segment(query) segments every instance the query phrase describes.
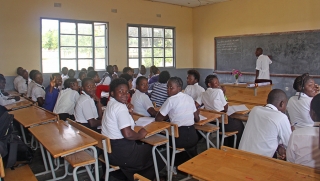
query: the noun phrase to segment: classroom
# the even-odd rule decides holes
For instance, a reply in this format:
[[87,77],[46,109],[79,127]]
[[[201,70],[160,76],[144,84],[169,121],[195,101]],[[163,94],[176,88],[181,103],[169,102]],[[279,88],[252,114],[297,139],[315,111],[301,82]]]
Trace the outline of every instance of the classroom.
[[[77,79],[81,69],[93,66],[100,78],[104,77],[107,70],[106,65],[117,65],[120,75],[124,67],[131,67],[135,74],[139,74],[139,67],[145,63],[148,76],[150,66],[156,64],[160,72],[168,71],[170,77],[179,76],[182,81],[182,90],[186,90],[188,70],[193,69],[199,72],[200,76],[198,82],[201,87],[207,89],[206,76],[214,74],[218,76],[220,84],[229,83],[234,83],[235,77],[231,74],[231,70],[240,68],[230,66],[228,70],[219,70],[219,64],[217,48],[217,39],[227,37],[244,37],[276,35],[283,33],[315,32],[317,37],[320,31],[320,0],[169,0],[44,0],[10,1],[2,0],[0,7],[0,74],[3,74],[6,82],[5,90],[10,91],[15,89],[13,82],[17,75],[17,67],[22,67],[30,72],[35,69],[42,72],[44,87],[50,86],[50,79],[53,73],[60,73],[63,67],[74,68]],[[45,37],[43,33],[46,29],[45,25],[54,26],[50,22],[57,22],[56,30],[64,23],[91,23],[93,27],[104,27],[102,46],[90,45],[90,57],[81,57],[80,53],[74,57],[70,57],[70,40],[62,41],[54,48],[56,52],[65,48],[66,55],[53,53],[52,48],[45,48],[43,41]],[[308,69],[302,72],[287,74],[280,72],[270,72],[270,78],[273,86],[265,92],[258,92],[257,95],[263,95],[260,100],[242,97],[248,101],[240,101],[227,90],[229,107],[244,104],[251,110],[256,106],[265,106],[271,89],[281,89],[288,99],[297,94],[293,86],[295,79],[305,73],[309,73]],[[216,112],[211,115],[201,108],[200,115],[207,114],[206,118],[212,118],[213,123],[218,129],[210,127],[208,132],[202,130],[205,139],[202,144],[206,147],[220,146],[223,139],[219,140],[219,126],[225,117]],[[40,148],[41,135],[36,136],[36,127],[18,121],[22,129],[30,131],[38,141],[25,139],[25,143],[31,141],[31,147]],[[176,167],[179,172],[183,172],[192,179],[201,180],[215,180],[209,177],[202,178],[199,170],[189,172],[187,164],[185,168]],[[256,79],[256,69],[244,71],[239,79],[240,83],[254,83]],[[143,45],[144,42],[138,42],[144,27],[152,28],[153,33],[145,39],[152,39],[151,45]],[[248,119],[248,110],[226,121],[232,124],[234,120],[239,119],[243,130]],[[154,42],[157,38],[156,32],[157,28],[163,31],[161,49]],[[38,111],[48,111],[36,106],[33,104],[20,105],[22,109],[15,110],[11,107],[12,111],[17,111],[32,107]],[[310,72],[311,77],[315,84],[320,84],[320,73]],[[245,55],[255,64],[257,59],[255,46],[251,53]],[[58,114],[49,111],[46,122],[59,119]],[[314,173],[300,165],[294,166],[295,172]],[[225,154],[240,154],[244,157],[246,153],[236,153],[225,146]],[[99,35],[91,30],[90,38],[98,42]],[[315,180],[320,179],[320,170],[314,169],[316,174],[310,176]],[[311,61],[304,64],[316,67],[320,65],[317,61]],[[169,142],[162,145],[164,156],[169,147]],[[167,164],[168,174],[172,175],[173,164]],[[268,159],[252,156],[263,163],[268,164]],[[143,58],[143,49],[148,50],[151,55]],[[299,61],[288,64],[289,68],[299,65]],[[45,170],[51,176],[50,161]],[[225,167],[221,168],[217,173],[228,173]],[[253,159],[247,166],[248,172],[254,163]],[[271,70],[278,65],[276,60],[270,66]],[[316,51],[312,56],[320,58],[320,53]],[[87,145],[89,149],[96,144],[88,138],[92,143]],[[211,133],[211,142],[205,133]],[[69,36],[74,33],[66,33],[61,36]],[[319,47],[319,40],[315,39],[315,44]],[[268,48],[262,47],[269,56]],[[98,51],[99,47],[103,52],[101,56]],[[235,163],[241,164],[241,161],[235,159]],[[154,55],[159,53],[156,49],[160,51],[160,57]],[[204,126],[207,122],[194,127]],[[129,30],[138,30],[136,34]],[[230,178],[225,180],[242,179],[237,178]],[[168,129],[163,125],[163,132]],[[216,180],[224,180],[217,176]],[[83,45],[83,50],[89,48]],[[78,37],[71,41],[78,41]],[[202,101],[198,106],[206,103]],[[253,178],[260,178],[256,174]],[[238,147],[239,143],[233,142]],[[174,82],[180,81],[168,79]],[[167,180],[173,179],[168,176]],[[44,152],[43,157],[47,157]]]

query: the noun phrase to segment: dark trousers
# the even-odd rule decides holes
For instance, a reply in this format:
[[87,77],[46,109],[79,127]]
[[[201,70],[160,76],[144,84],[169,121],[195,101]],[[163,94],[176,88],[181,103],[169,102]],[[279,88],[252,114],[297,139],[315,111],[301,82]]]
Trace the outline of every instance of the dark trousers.
[[[244,128],[244,126],[241,120],[238,120],[234,118],[228,117],[228,124],[226,124],[224,125],[225,129],[225,133],[226,132],[238,131],[237,135],[236,148],[238,148],[243,132]],[[229,147],[233,147],[234,140],[234,136],[230,136],[230,137],[225,138],[224,143],[224,145]],[[220,131],[222,131],[222,128],[220,123],[219,122]],[[220,144],[221,142],[222,136],[220,136]],[[222,144],[221,146],[223,146]]]
[[67,113],[59,113],[61,114],[57,114],[59,115],[59,119],[65,121],[66,121],[67,117],[68,118],[72,120],[76,120],[75,119],[74,115],[70,115]]
[[96,132],[101,134],[101,129],[97,129],[97,127],[91,127],[89,123],[81,123],[77,122],[80,124],[86,127],[95,131]]

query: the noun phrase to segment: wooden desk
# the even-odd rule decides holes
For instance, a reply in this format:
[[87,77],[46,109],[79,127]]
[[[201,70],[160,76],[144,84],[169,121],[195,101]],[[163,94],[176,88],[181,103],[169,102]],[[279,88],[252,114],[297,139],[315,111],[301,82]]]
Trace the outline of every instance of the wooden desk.
[[257,180],[302,181],[300,180],[309,181],[320,180],[320,170],[317,170],[283,161],[258,155],[226,147],[222,147],[222,150],[212,149],[212,148],[203,152],[197,156],[182,164],[178,168],[179,170],[189,174],[198,179],[203,180],[218,180],[231,181],[238,180],[240,181]]
[[227,96],[229,102],[236,102],[244,104],[248,104],[257,105],[261,106],[266,105],[267,101],[267,97],[260,96],[256,96],[242,95],[243,96],[237,95],[229,95],[231,96]]
[[257,87],[247,87],[247,84],[237,84],[239,85],[233,84],[223,84],[220,86],[224,86],[226,89],[226,95],[227,97],[233,95],[242,96],[240,95],[257,96],[267,98],[267,97],[269,93],[272,89],[272,85],[269,85]]
[[200,110],[200,115],[201,115],[207,118],[208,119],[202,120],[200,121],[195,123],[195,125],[199,125],[201,126],[206,124],[207,123],[212,122],[221,117],[221,115],[206,111]]
[[34,103],[30,101],[22,97],[21,97],[19,102],[18,102],[11,104],[5,106],[6,109],[9,110],[15,110],[30,106]]
[[20,96],[20,92],[19,94],[18,92],[14,90],[9,90],[11,91],[5,91],[9,94],[11,95],[9,96]]

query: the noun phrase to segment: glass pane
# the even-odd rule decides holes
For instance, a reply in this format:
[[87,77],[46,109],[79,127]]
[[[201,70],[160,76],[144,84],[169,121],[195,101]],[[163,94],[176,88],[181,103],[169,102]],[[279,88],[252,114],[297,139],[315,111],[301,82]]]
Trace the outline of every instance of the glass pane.
[[154,65],[157,67],[164,67],[164,63],[163,58],[154,58]]
[[129,38],[128,41],[129,47],[138,47],[138,45],[139,39],[137,38]]
[[58,40],[59,42],[58,33],[58,24],[59,24],[58,20],[56,20],[42,19],[42,24],[41,22],[42,28],[42,72],[45,73],[50,73],[59,72],[59,57]]
[[152,37],[152,28],[150,28],[142,27],[141,30],[141,36],[144,37]]
[[94,27],[94,32],[95,30],[94,35],[97,36],[104,36],[105,34],[105,28],[106,30],[105,25],[97,25],[95,26]]
[[142,65],[144,65],[146,67],[151,67],[153,65],[152,62],[152,58],[142,58]]
[[165,47],[173,47],[173,39],[165,39]]
[[173,58],[165,58],[165,67],[172,67],[173,65]]
[[61,46],[76,46],[76,36],[74,35],[62,35],[60,36],[61,40]]
[[129,58],[138,58],[139,56],[139,49],[137,48],[129,48]]
[[86,24],[78,23],[78,34],[83,34],[90,35],[94,34],[92,32],[92,24]]
[[165,29],[165,38],[173,38],[173,30],[171,29]]
[[105,48],[95,48],[95,58],[105,58]]
[[163,47],[163,38],[154,38],[154,47]]
[[105,47],[105,37],[95,37],[95,47]]
[[106,63],[105,59],[95,59],[95,70],[105,70],[106,64]]
[[50,73],[59,72],[59,53],[58,49],[54,50],[52,50],[42,49],[42,69],[43,73]]
[[129,59],[129,67],[134,68],[139,68],[139,59]]
[[92,46],[93,42],[92,44],[92,36],[78,36],[78,46]]
[[152,38],[141,38],[142,47],[152,47]]
[[91,48],[80,48],[79,46],[78,51],[78,58],[93,58],[93,49]]
[[152,57],[152,48],[142,48],[142,57]]
[[138,37],[138,27],[128,27],[128,36],[131,37]]
[[154,37],[164,37],[164,29],[160,28],[154,28]]
[[[76,48],[74,47],[61,47],[61,58],[76,58]],[[63,67],[62,65],[61,67]]]
[[62,58],[61,63],[61,67],[68,67],[68,69],[72,69],[76,70],[76,60],[75,59],[71,60],[63,60]]
[[173,49],[171,48],[165,48],[165,57],[173,57]]
[[154,48],[154,57],[163,57],[164,55],[164,49],[162,48]]
[[61,22],[60,25],[60,33],[63,34],[76,34],[76,25],[75,23]]
[[91,59],[79,59],[78,62],[78,70],[81,70],[83,68],[87,68],[91,66],[93,66],[93,60]]

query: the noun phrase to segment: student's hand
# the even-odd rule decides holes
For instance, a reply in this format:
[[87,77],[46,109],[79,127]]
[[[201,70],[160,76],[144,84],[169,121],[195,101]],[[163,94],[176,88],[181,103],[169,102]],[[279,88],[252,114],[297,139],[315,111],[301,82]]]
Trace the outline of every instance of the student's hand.
[[221,88],[224,94],[226,94],[226,90],[225,86],[221,86]]
[[278,152],[279,157],[280,155],[280,159],[285,160],[286,156],[286,150],[282,144],[280,145],[279,145],[277,150]]
[[129,104],[128,102],[127,107],[130,113],[132,113],[134,108],[134,107],[130,102]]
[[143,128],[141,128],[138,133],[144,138],[147,134],[148,132]]
[[56,76],[52,77],[54,78],[51,78],[50,82],[50,86],[53,87],[55,87]]
[[20,99],[20,97],[18,96],[16,96],[14,97],[15,101],[19,101]]

